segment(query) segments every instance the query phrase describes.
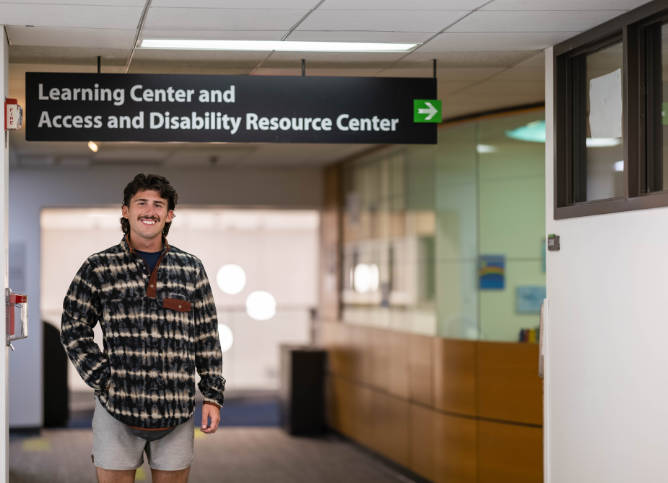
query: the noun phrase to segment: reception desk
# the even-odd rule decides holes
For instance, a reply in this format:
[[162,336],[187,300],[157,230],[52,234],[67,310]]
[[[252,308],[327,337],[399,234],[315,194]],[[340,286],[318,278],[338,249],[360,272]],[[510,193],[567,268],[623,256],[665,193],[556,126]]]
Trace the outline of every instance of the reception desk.
[[503,343],[446,339],[334,322],[320,323],[320,343],[328,352],[326,384],[327,396],[327,420],[330,427],[362,445],[423,477],[436,482],[475,483],[542,483],[542,381],[537,377],[538,347],[534,344]]

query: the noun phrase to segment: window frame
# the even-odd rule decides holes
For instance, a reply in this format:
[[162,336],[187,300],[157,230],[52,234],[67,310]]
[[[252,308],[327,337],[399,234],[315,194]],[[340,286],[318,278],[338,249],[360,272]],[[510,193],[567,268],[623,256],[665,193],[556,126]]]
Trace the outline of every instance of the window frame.
[[[662,137],[660,100],[662,95],[661,60],[661,26],[668,21],[668,0],[656,0],[555,46],[553,50],[553,100],[556,135],[554,146],[554,219],[560,219],[668,206],[668,185],[661,192],[655,189],[662,184]],[[587,55],[621,41],[623,50],[622,77],[622,132],[624,159],[624,195],[612,198],[587,201],[574,201],[586,198],[586,163],[583,159],[584,142],[577,143],[576,122],[583,122],[584,116],[576,116],[574,105],[584,109],[581,95],[586,95],[586,87],[581,80]],[[580,126],[579,136],[586,136],[584,126]],[[576,177],[575,169],[580,172]]]

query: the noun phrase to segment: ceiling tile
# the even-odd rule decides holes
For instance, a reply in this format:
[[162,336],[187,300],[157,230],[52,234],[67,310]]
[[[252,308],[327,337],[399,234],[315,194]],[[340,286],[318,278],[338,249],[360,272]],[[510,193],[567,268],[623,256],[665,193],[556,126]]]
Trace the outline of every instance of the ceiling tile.
[[142,39],[172,39],[177,37],[180,39],[200,39],[223,40],[281,40],[286,30],[269,30],[265,31],[259,30],[248,31],[238,30],[179,30],[177,35],[174,30],[166,30],[144,29],[142,32]]
[[471,84],[472,81],[461,81],[439,80],[437,89],[438,95],[443,101],[447,103],[448,98],[446,97],[452,93],[458,92],[464,89]]
[[630,10],[646,3],[648,0],[588,0],[585,2],[581,0],[495,0],[482,8],[481,10],[518,10],[522,11],[541,10],[558,11],[571,10],[575,11],[580,10]]
[[107,72],[107,69],[111,66],[125,65],[124,64],[129,54],[129,49],[115,49],[96,47],[66,47],[44,46],[26,46],[18,45],[10,48],[9,57],[10,64],[14,63],[53,64],[61,64],[60,71],[64,66],[67,71],[73,66],[84,66],[85,69],[96,69],[96,60],[97,56],[102,56],[102,62],[103,72]]
[[511,67],[524,60],[534,55],[536,51],[519,51],[479,51],[469,52],[465,51],[447,52],[422,52],[418,51],[401,60],[402,66],[404,62],[422,62],[436,58],[439,67]]
[[246,52],[224,51],[205,51],[183,50],[174,50],[144,49],[142,48],[135,51],[135,58],[138,60],[153,60],[176,61],[202,61],[221,62],[234,61],[247,63],[251,65],[263,59],[268,55],[267,52]]
[[536,66],[544,69],[545,63],[545,52],[540,52],[535,55],[521,62],[518,66],[528,67],[532,66]]
[[[503,72],[504,68],[500,67],[437,67],[437,77],[439,80],[456,81],[463,81],[468,82],[486,79],[498,73]],[[431,62],[424,62],[424,67],[402,67],[403,63],[395,67],[383,70],[379,75],[391,77],[428,77],[432,75],[433,71]]]
[[518,106],[529,104],[541,103],[543,99],[536,99],[529,97],[521,97],[519,98],[497,98],[492,100],[486,99],[480,101],[468,99],[463,99],[462,101],[452,102],[446,100],[443,104],[443,116],[445,120],[457,117],[487,112],[500,109],[512,108]]
[[577,32],[514,33],[453,33],[447,32],[439,35],[424,45],[420,47],[411,55],[431,53],[441,53],[451,51],[469,51],[473,52],[486,51],[517,51],[542,50],[574,36]]
[[473,10],[484,4],[486,0],[413,0],[409,3],[404,0],[367,0],[363,1],[355,0],[326,0],[318,9],[324,10],[335,9],[345,9],[355,10],[359,9],[378,10],[467,10]]
[[281,0],[279,3],[274,0],[226,0],[223,2],[220,0],[152,0],[151,7],[171,7],[194,8],[255,9],[310,9],[316,6],[319,0]]
[[511,81],[539,81],[544,82],[545,70],[545,56],[543,52],[506,70],[494,77],[495,80],[500,81],[504,80]]
[[286,40],[303,41],[320,41],[343,42],[378,42],[401,43],[419,43],[424,41],[434,34],[422,32],[390,32],[368,31],[327,31],[305,30],[294,30]]
[[544,83],[541,81],[520,81],[516,80],[510,81],[505,81],[499,80],[495,77],[484,82],[477,83],[466,89],[461,91],[460,94],[466,94],[466,95],[479,100],[486,98],[494,99],[495,98],[522,97],[544,98]]
[[271,60],[282,62],[288,61],[299,62],[302,58],[309,62],[321,62],[338,63],[344,69],[350,66],[372,62],[381,63],[383,67],[387,67],[406,54],[400,53],[331,53],[309,52],[276,52],[271,55]]
[[11,45],[66,47],[75,47],[83,45],[90,47],[125,49],[131,49],[134,41],[136,30],[96,29],[72,28],[67,29],[48,27],[25,27],[7,26],[7,34]]
[[466,14],[465,11],[442,11],[386,10],[316,10],[299,25],[299,30],[347,30],[380,31],[423,32],[437,32],[451,24]]
[[539,81],[544,82],[545,72],[544,66],[542,67],[517,67],[511,68],[499,74],[495,78],[495,80],[504,81]]
[[589,29],[619,15],[619,10],[600,10],[598,11],[559,12],[531,12],[479,11],[472,14],[450,28],[447,32],[486,32],[490,33],[501,32],[581,32]]
[[23,0],[19,1],[3,1],[2,4],[28,5],[28,4],[41,6],[46,5],[61,5],[65,4],[70,5],[81,5],[90,6],[92,5],[118,7],[129,6],[139,6],[143,8],[145,4],[145,0],[65,0]]
[[142,12],[142,6],[121,6],[117,7],[97,5],[75,5],[71,4],[55,5],[39,5],[39,9],[33,4],[8,4],[0,3],[0,18],[4,25],[15,25],[19,26],[28,25],[51,27],[71,27],[94,28],[127,29],[136,29]]
[[306,14],[307,10],[290,9],[207,9],[172,8],[150,8],[145,25],[146,29],[165,30],[173,29],[176,36],[176,31],[185,30],[189,31],[198,30],[240,30],[244,31],[257,30],[266,30],[289,29]]

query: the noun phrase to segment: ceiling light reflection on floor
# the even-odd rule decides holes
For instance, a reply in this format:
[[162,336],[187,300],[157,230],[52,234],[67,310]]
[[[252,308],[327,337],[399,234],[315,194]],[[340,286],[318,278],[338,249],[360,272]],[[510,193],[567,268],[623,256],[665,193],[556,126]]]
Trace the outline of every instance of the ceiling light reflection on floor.
[[246,285],[246,276],[245,272],[241,266],[234,264],[226,264],[219,269],[217,273],[216,280],[219,288],[226,294],[233,295],[240,293]]
[[276,300],[269,292],[263,291],[254,291],[246,298],[246,309],[248,316],[255,320],[268,320],[274,317],[276,313]]

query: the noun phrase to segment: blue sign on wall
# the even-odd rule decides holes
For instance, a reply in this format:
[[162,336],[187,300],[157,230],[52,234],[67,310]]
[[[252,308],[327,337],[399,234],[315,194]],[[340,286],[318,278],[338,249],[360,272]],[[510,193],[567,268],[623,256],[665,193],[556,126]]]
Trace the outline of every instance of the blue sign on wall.
[[505,288],[505,255],[480,255],[479,262],[479,286],[480,290],[501,290]]
[[516,311],[519,313],[539,313],[541,305],[546,296],[546,287],[542,286],[518,286],[516,292]]

